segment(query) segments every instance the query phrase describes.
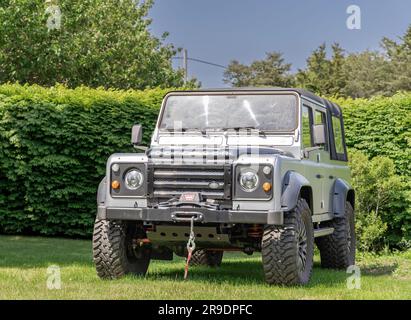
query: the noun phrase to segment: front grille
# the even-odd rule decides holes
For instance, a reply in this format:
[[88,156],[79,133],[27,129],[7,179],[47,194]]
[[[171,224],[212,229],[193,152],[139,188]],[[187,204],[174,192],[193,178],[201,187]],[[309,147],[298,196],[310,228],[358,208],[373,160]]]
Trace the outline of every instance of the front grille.
[[149,194],[152,198],[167,199],[178,197],[184,192],[199,192],[203,199],[227,200],[231,199],[231,164],[206,166],[202,165],[179,166],[171,165],[155,165],[153,164],[149,166]]

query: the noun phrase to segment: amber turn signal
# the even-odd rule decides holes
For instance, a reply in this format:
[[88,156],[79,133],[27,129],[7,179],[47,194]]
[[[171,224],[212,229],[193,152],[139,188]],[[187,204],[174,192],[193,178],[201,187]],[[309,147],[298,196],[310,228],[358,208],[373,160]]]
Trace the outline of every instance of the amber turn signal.
[[265,192],[269,192],[270,191],[272,187],[271,183],[267,182],[265,182],[262,186],[262,187]]
[[112,181],[111,185],[112,189],[118,189],[120,188],[120,184],[119,181],[115,180],[113,181]]

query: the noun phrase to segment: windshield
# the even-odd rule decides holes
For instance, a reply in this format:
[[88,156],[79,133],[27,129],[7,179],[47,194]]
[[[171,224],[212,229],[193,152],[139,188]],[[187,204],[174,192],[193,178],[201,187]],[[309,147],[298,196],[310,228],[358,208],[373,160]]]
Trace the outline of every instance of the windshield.
[[159,128],[167,130],[185,130],[196,129],[200,130],[227,129],[232,129],[239,130],[243,128],[251,128],[263,131],[291,132],[297,127],[297,99],[295,95],[289,94],[249,94],[227,95],[195,95],[172,95],[167,98]]

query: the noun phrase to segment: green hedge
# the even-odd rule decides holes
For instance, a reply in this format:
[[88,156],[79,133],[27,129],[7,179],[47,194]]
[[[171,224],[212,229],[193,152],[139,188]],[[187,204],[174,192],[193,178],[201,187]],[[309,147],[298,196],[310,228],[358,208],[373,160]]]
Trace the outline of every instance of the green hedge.
[[348,147],[363,151],[371,158],[378,156],[386,156],[394,161],[397,173],[404,176],[411,176],[411,93],[400,93],[392,97],[376,97],[368,100],[360,99],[337,100],[336,102],[342,105],[346,130],[346,138]]
[[[115,152],[126,152],[133,151],[130,145],[130,130],[133,123],[141,123],[144,127],[144,142],[148,142],[156,119],[161,100],[167,90],[157,89],[142,91],[108,91],[82,87],[72,90],[60,86],[48,89],[37,86],[24,86],[8,84],[0,86],[0,233],[34,233],[48,235],[90,236],[96,208],[96,189],[100,180],[104,175],[105,163],[109,155]],[[411,94],[399,94],[391,98],[380,98],[369,100],[349,100],[339,101],[345,113],[347,142],[349,146],[364,151],[370,156],[385,155],[394,160],[398,174],[409,176],[411,171],[410,162],[410,116]]]
[[[362,226],[358,231],[359,242],[360,248],[371,244],[370,248],[380,248],[384,245],[393,248],[411,248],[411,116],[411,93],[399,93],[391,97],[375,97],[368,100],[360,99],[336,100],[342,106],[345,121],[347,145],[352,151],[359,150],[366,154],[371,160],[361,160],[366,163],[360,163],[353,151],[351,162],[353,181],[358,199],[357,204],[357,222]],[[396,174],[401,177],[389,177],[388,172],[378,172],[384,164],[388,164],[386,157],[393,161]],[[391,180],[397,181],[397,186],[390,185]],[[383,224],[388,228],[384,232]],[[392,190],[387,189],[388,185]],[[379,236],[375,237],[377,232]]]
[[47,89],[36,86],[2,85],[0,89],[0,231],[11,233],[21,232],[28,233],[32,232],[48,235],[84,236],[90,234],[95,208],[96,188],[104,173],[106,160],[113,152],[132,152],[130,141],[131,126],[136,122],[144,125],[144,141],[148,143],[158,112],[158,107],[166,90],[149,90],[141,92],[131,92],[95,90],[82,87],[71,91],[63,87]]

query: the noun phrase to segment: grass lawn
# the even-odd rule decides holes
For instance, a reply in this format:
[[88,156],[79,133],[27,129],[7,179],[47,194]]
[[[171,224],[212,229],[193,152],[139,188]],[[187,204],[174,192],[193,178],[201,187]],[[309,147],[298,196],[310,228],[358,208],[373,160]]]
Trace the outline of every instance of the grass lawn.
[[[361,268],[361,289],[348,290],[346,284],[347,274],[343,271],[321,270],[317,255],[311,283],[304,287],[287,287],[269,286],[264,283],[259,255],[248,256],[242,254],[226,253],[221,268],[213,269],[202,267],[191,268],[187,282],[182,279],[184,264],[183,258],[175,258],[173,262],[152,261],[147,276],[143,278],[130,276],[114,281],[102,281],[96,275],[91,256],[91,241],[35,237],[0,236],[0,299],[411,299],[411,251],[394,255],[376,256],[364,255],[358,256],[358,264]],[[60,266],[62,283],[60,290],[47,290],[47,268],[52,265]]]

